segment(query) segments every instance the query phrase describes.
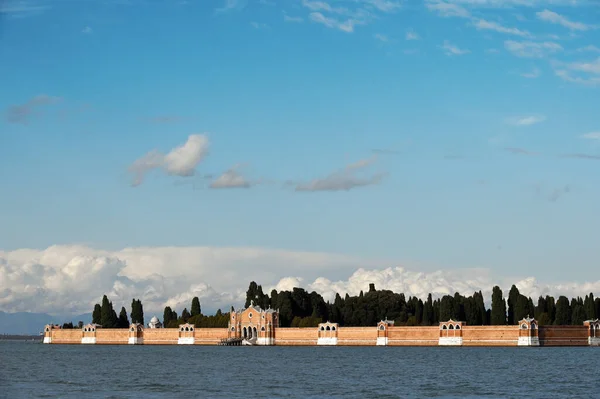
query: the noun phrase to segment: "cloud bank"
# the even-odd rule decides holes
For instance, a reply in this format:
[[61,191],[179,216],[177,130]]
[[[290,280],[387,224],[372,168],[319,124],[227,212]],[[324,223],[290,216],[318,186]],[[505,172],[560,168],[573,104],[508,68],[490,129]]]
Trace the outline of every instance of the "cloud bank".
[[142,298],[146,314],[162,315],[162,310],[168,305],[180,311],[189,306],[192,298],[198,295],[206,312],[243,305],[246,290],[251,279],[263,285],[264,291],[290,289],[296,286],[319,292],[327,300],[333,300],[335,293],[355,295],[368,289],[369,283],[374,283],[377,289],[387,289],[423,298],[430,292],[436,297],[457,292],[468,294],[481,290],[488,301],[494,284],[498,284],[507,291],[514,282],[522,293],[535,299],[540,295],[566,295],[570,297],[590,293],[600,296],[600,281],[581,284],[574,283],[542,284],[532,277],[517,279],[500,278],[483,269],[466,269],[439,271],[426,273],[399,267],[391,267],[385,263],[335,254],[246,247],[235,248],[219,247],[149,247],[127,248],[113,252],[82,246],[53,246],[43,250],[24,249],[7,252],[0,251],[0,310],[8,312],[22,311],[43,312],[54,314],[80,314],[89,312],[105,293],[118,306],[129,306],[133,297]]

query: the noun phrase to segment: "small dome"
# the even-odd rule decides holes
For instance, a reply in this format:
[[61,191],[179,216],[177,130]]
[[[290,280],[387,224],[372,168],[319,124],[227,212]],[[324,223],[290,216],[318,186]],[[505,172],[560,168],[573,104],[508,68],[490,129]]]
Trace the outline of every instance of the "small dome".
[[158,318],[155,316],[154,315],[150,321],[152,323],[158,323],[159,319],[158,321]]

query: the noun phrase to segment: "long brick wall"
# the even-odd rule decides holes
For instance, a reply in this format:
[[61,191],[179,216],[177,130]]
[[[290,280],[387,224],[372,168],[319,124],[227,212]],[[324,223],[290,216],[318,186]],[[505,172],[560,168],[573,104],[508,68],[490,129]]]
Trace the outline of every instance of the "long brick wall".
[[519,334],[519,326],[512,325],[510,326],[464,326],[462,332],[463,346],[517,346]]
[[[436,346],[441,345],[464,346],[577,346],[600,345],[600,320],[587,321],[581,326],[538,326],[534,319],[523,319],[518,326],[470,326],[465,323],[451,321],[442,323],[438,326],[418,326],[412,327],[394,326],[393,322],[383,321],[372,327],[340,327],[335,323],[321,323],[319,327],[307,328],[286,328],[278,327],[274,329],[274,341],[266,345],[295,346],[336,345],[341,346]],[[189,344],[202,345],[217,345],[228,338],[229,329],[225,328],[196,328],[192,325],[183,325],[178,328],[144,328],[140,325],[134,324],[128,329],[104,329],[91,323],[82,329],[62,329],[56,326],[45,326],[44,342],[55,344],[130,344],[163,345]]]
[[206,328],[204,329],[195,329],[194,334],[195,344],[202,345],[218,345],[221,340],[228,337],[228,328]]
[[588,330],[579,326],[541,326],[539,329],[540,346],[588,346]]
[[437,346],[439,337],[439,329],[437,326],[425,327],[389,327],[388,334],[388,346]]
[[285,346],[316,346],[318,338],[318,328],[277,328],[275,331],[275,339],[276,345]]

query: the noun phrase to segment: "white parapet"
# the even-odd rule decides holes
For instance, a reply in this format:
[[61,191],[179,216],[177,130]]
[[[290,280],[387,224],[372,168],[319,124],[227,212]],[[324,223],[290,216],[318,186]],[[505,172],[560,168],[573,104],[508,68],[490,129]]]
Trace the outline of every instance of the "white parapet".
[[320,337],[319,339],[318,337],[317,345],[337,345],[338,341],[337,337]]
[[376,345],[379,346],[387,346],[388,344],[388,338],[386,337],[377,337],[377,341]]
[[592,346],[600,346],[600,337],[589,337],[588,340],[589,345]]
[[518,340],[518,346],[539,346],[539,338],[537,337],[530,337],[524,336],[526,337],[519,337]]
[[463,342],[463,341],[462,337],[440,337],[438,343],[438,345],[443,346],[462,346]]
[[43,342],[45,344],[51,344],[52,342],[52,337],[44,337]]
[[128,344],[136,345],[140,345],[143,344],[143,337],[129,337],[128,342]]
[[193,345],[195,340],[194,341],[194,337],[182,337],[178,338],[178,344],[181,345]]
[[274,338],[260,338],[260,337],[256,339],[256,345],[265,346],[269,346],[274,345]]
[[96,338],[94,337],[82,337],[81,342],[81,344],[96,344]]

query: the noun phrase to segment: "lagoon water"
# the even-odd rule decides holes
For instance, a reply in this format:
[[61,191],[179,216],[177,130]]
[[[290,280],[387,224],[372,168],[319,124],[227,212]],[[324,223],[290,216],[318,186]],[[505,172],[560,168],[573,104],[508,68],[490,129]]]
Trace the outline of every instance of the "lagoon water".
[[44,345],[36,342],[0,342],[0,397],[5,398],[245,398],[520,398],[587,398],[600,397],[600,348],[437,348],[363,347],[245,347],[161,346]]

